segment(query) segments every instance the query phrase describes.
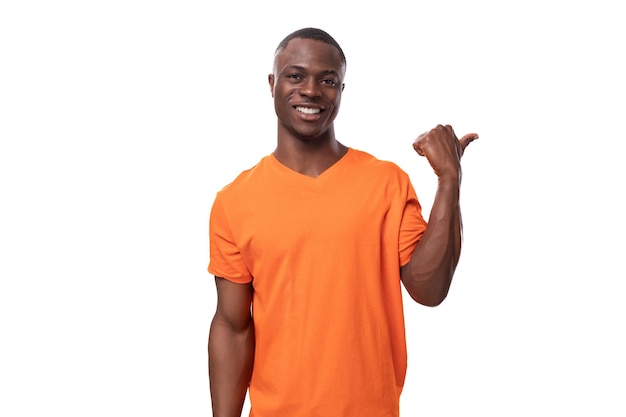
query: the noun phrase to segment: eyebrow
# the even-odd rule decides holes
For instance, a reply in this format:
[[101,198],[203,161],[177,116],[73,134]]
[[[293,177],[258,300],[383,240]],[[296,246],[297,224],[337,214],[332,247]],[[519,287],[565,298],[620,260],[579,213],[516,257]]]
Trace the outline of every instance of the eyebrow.
[[[290,65],[285,68],[287,70],[295,70],[303,72],[308,72],[307,68],[303,67],[299,65]],[[329,70],[325,70],[320,73],[322,75],[330,75],[339,76],[338,72],[334,70],[328,69]]]

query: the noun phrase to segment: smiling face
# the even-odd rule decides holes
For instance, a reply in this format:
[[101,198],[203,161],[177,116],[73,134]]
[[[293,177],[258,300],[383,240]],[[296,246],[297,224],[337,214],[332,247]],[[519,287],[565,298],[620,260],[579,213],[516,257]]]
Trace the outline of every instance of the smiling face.
[[290,40],[285,48],[278,51],[274,63],[274,73],[269,75],[269,82],[279,123],[279,139],[285,135],[301,140],[309,140],[321,138],[334,138],[333,123],[339,109],[345,71],[345,65],[338,50],[333,46],[319,40],[299,38]]

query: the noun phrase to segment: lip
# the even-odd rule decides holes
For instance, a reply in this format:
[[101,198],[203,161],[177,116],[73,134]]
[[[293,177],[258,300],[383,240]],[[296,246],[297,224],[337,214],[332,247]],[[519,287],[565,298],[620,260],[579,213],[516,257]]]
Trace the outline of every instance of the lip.
[[[293,106],[293,108],[301,119],[308,121],[314,121],[320,119],[321,113],[326,110],[320,106],[308,104],[299,104]],[[299,107],[310,109],[319,110],[319,112],[311,114],[303,113],[298,110]]]
[[294,110],[295,109],[299,107],[300,107],[311,109],[316,109],[322,111],[326,110],[321,106],[309,103],[304,103],[302,104],[297,104],[293,105]]

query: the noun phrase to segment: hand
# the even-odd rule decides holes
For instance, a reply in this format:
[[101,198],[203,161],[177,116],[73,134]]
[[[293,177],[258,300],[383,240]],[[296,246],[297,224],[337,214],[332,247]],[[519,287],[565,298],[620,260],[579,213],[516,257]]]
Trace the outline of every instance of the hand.
[[439,125],[430,131],[419,135],[413,144],[413,147],[418,154],[426,157],[438,177],[449,176],[459,177],[461,172],[460,165],[460,161],[465,149],[470,143],[478,138],[478,134],[474,133],[466,134],[459,141],[450,125]]

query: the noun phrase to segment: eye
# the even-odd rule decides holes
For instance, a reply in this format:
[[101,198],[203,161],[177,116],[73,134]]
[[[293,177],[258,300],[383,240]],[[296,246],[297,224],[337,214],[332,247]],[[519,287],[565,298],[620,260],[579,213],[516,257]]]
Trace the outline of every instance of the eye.
[[336,80],[332,79],[324,79],[323,81],[322,79],[322,84],[326,85],[327,86],[333,87],[337,85],[338,84]]
[[297,81],[302,79],[303,77],[299,74],[295,73],[293,74],[289,74],[285,77],[288,79],[293,81]]

